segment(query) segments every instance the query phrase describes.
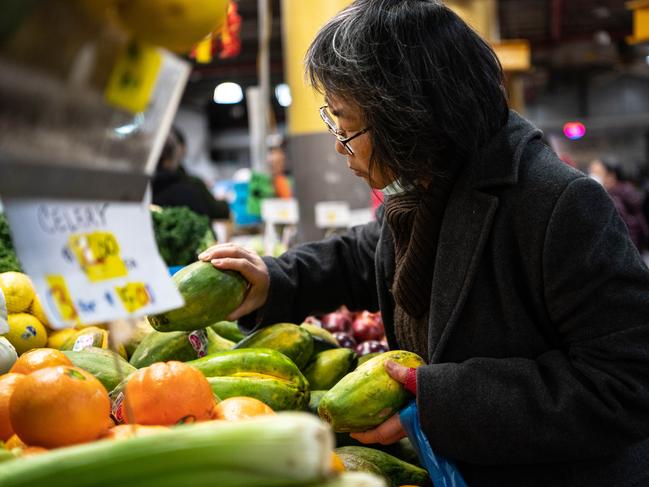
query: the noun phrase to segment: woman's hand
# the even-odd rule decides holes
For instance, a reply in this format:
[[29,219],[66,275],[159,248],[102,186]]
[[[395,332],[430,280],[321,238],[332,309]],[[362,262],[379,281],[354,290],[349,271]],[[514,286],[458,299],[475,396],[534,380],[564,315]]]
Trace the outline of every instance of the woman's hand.
[[[398,441],[406,436],[406,434],[401,423],[399,413],[396,413],[383,423],[374,429],[363,432],[351,433],[350,436],[360,442],[365,444],[378,443],[385,445],[389,445]],[[386,370],[391,377],[405,385],[409,378],[412,374],[409,368],[392,361],[386,361],[385,366]]]
[[227,317],[228,320],[233,321],[258,309],[265,304],[268,296],[270,281],[268,269],[261,257],[254,252],[234,244],[227,243],[213,246],[201,253],[198,257],[201,261],[211,262],[214,267],[221,270],[233,270],[239,272],[249,283],[250,287],[242,304]]

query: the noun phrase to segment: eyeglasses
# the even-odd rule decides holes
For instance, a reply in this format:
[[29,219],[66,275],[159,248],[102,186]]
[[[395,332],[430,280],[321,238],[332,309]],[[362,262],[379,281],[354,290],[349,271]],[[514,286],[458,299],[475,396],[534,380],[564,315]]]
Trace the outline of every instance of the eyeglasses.
[[333,134],[350,155],[355,155],[349,143],[352,140],[369,131],[371,127],[367,127],[361,130],[349,137],[344,137],[342,131],[337,126],[332,115],[329,113],[327,105],[320,107],[319,112],[322,119],[331,134]]

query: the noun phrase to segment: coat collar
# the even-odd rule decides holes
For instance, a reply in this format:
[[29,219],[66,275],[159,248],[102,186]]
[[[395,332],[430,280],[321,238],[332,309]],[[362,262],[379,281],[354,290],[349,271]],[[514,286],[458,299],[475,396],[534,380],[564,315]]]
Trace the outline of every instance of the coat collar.
[[483,189],[498,186],[515,184],[518,179],[518,169],[520,160],[524,150],[530,140],[542,137],[542,132],[532,124],[520,116],[517,112],[510,110],[507,123],[479,153],[470,163],[472,187],[476,189]]

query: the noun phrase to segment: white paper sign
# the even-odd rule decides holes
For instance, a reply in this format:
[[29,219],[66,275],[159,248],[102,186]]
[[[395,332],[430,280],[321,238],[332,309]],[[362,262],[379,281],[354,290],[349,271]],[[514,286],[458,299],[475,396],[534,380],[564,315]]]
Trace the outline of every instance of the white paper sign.
[[7,318],[7,311],[5,299],[2,290],[0,290],[0,334],[8,333],[9,329]]
[[327,201],[329,202],[319,202],[315,204],[315,216],[316,226],[319,228],[345,228],[349,225],[350,217],[350,208],[349,203],[344,202]]
[[183,300],[169,276],[167,268],[158,253],[154,238],[149,209],[141,203],[82,201],[4,199],[4,204],[18,255],[26,273],[31,277],[50,321],[56,329],[81,324],[90,324],[157,313],[182,306]]
[[299,211],[298,204],[296,199],[289,199],[267,198],[262,200],[261,205],[261,215],[264,222],[275,224],[297,224],[299,220]]

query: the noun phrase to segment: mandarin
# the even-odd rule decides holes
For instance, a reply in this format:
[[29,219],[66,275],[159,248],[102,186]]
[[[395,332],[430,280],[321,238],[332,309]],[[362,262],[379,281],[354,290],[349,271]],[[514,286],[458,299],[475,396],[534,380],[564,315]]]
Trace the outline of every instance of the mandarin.
[[215,398],[208,381],[200,371],[182,362],[171,361],[166,363],[158,362],[134,372],[125,387],[124,415],[127,423],[135,423],[145,425],[172,425],[181,422],[189,422],[213,419],[214,415]]
[[218,403],[215,408],[215,415],[216,419],[220,419],[228,421],[234,421],[251,418],[256,416],[267,415],[272,415],[276,413],[267,405],[263,402],[255,398],[243,396],[237,396],[225,399]]
[[17,384],[25,378],[23,374],[10,373],[0,376],[0,440],[7,442],[14,434],[9,415],[9,405],[10,399]]
[[109,426],[110,402],[106,388],[93,376],[84,370],[70,366],[55,366],[38,370],[28,375],[18,383],[10,400],[9,409],[11,424],[17,435],[30,446],[41,446],[47,448],[55,448],[94,440],[106,432]]
[[26,352],[18,358],[10,370],[11,373],[24,374],[29,374],[37,370],[52,366],[61,365],[73,365],[67,356],[61,351],[51,348],[37,348]]

